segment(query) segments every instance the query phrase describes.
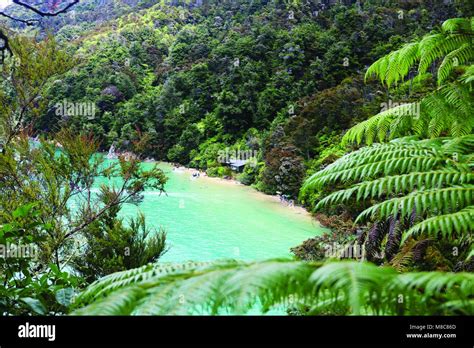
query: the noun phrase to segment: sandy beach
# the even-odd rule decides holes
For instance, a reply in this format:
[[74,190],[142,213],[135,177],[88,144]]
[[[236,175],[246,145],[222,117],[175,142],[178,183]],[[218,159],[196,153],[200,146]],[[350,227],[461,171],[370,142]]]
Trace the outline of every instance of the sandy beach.
[[199,172],[200,176],[196,180],[213,182],[211,183],[215,184],[230,185],[234,186],[235,185],[242,186],[243,189],[247,189],[251,195],[253,195],[255,199],[263,201],[267,201],[275,203],[293,211],[295,213],[311,220],[314,222],[316,221],[312,216],[305,208],[301,206],[296,204],[293,206],[288,206],[280,202],[280,199],[278,195],[269,195],[257,190],[253,187],[242,184],[238,180],[234,179],[225,179],[218,177],[211,177],[206,174],[206,172],[195,169],[182,166],[178,167],[175,167],[174,164],[166,162],[155,162],[157,163],[166,165],[176,169],[183,172],[183,175],[187,175],[191,177],[193,173]]

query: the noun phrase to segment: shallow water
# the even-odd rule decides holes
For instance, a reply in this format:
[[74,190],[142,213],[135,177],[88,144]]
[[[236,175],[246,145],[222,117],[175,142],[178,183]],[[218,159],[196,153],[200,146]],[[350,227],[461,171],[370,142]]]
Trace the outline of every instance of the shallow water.
[[[134,217],[139,210],[146,215],[147,224],[156,228],[163,227],[167,233],[167,243],[171,249],[159,260],[177,262],[191,260],[201,261],[228,258],[247,260],[258,260],[279,257],[291,257],[289,249],[307,239],[321,233],[324,229],[302,209],[287,207],[273,197],[267,196],[249,187],[226,181],[203,177],[192,180],[189,171],[174,171],[169,164],[159,163],[169,179],[165,187],[166,194],[150,191],[144,192],[144,200],[139,205],[125,204],[121,212],[123,217]],[[152,166],[150,162],[144,166]]]

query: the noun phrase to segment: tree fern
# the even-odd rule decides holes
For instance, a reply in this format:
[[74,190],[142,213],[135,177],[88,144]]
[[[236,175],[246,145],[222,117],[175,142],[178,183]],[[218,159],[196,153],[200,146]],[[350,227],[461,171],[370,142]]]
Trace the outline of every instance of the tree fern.
[[474,174],[467,172],[462,172],[455,170],[435,170],[424,172],[412,172],[407,174],[388,176],[370,181],[366,181],[355,185],[348,189],[337,191],[327,196],[319,202],[316,208],[319,209],[324,206],[347,201],[352,198],[358,200],[370,198],[381,198],[382,196],[410,192],[416,189],[421,190],[440,188],[446,185],[459,185],[465,183],[472,182],[474,178]]
[[[474,82],[474,65],[470,65],[470,66],[466,68],[466,70],[462,76],[461,79],[462,82],[466,84],[470,84],[470,83]],[[472,87],[471,90],[472,92]]]
[[151,264],[130,270],[121,272],[117,272],[104,277],[99,281],[92,283],[80,296],[81,301],[88,301],[90,298],[104,296],[117,289],[128,285],[138,281],[145,281],[148,279],[161,275],[165,275],[178,272],[205,266],[210,264],[210,262],[190,262],[186,263],[175,264],[171,263]]
[[394,268],[399,272],[407,272],[413,265],[417,256],[416,254],[419,249],[424,246],[432,240],[428,239],[423,239],[419,241],[412,238],[405,243],[403,245],[400,250],[390,261],[390,265]]
[[[413,66],[418,63],[419,77],[436,61],[442,58],[437,74],[439,89],[429,94],[420,101],[419,105],[414,103],[398,106],[382,112],[357,125],[348,131],[343,139],[343,143],[354,142],[371,144],[375,141],[384,141],[409,135],[418,135],[424,137],[455,136],[462,136],[471,133],[474,126],[474,109],[472,92],[474,49],[473,41],[474,35],[473,18],[456,18],[447,20],[443,23],[441,32],[428,35],[424,37],[418,42],[410,43],[400,49],[381,58],[369,67],[366,73],[366,78],[373,75],[378,76],[381,82],[390,86],[403,80],[408,74]],[[448,81],[456,67],[463,68],[464,74],[454,81]]]
[[[392,139],[402,135],[408,135],[413,126],[418,116],[415,112],[418,106],[414,103],[406,103],[381,112],[365,121],[361,122],[350,129],[346,133],[343,138],[343,144],[350,142],[356,142],[359,144],[364,140],[369,145],[376,141],[383,142],[388,138]],[[394,127],[394,121],[402,119],[406,120],[404,130],[400,126]]]
[[[472,204],[474,200],[474,185],[465,185],[457,187],[449,187],[440,189],[422,190],[411,193],[405,196],[389,199],[371,206],[360,213],[355,222],[363,221],[369,218],[375,219],[386,218],[390,216],[394,216],[403,218],[408,216],[415,209],[418,215],[435,213],[438,214],[456,212],[456,211]],[[453,218],[451,222],[457,225],[457,221]],[[459,228],[463,228],[463,225],[458,225]]]
[[460,64],[468,64],[474,60],[474,50],[472,47],[473,43],[472,41],[469,43],[463,43],[460,47],[455,49],[446,55],[438,69],[437,75],[438,83],[441,84],[448,79],[454,68]]
[[444,31],[453,33],[458,31],[461,32],[469,32],[473,30],[474,26],[474,18],[469,19],[461,18],[451,18],[453,19],[446,20],[442,25],[443,32]]
[[389,219],[399,220],[409,218],[414,212],[419,220],[411,223],[404,232],[404,238],[397,241],[398,245],[406,241],[409,236],[421,234],[440,239],[454,239],[470,235],[474,224],[473,214],[469,207],[474,204],[473,167],[474,134],[461,137],[432,139],[428,140],[414,140],[410,138],[398,139],[386,144],[375,144],[348,154],[322,170],[312,175],[303,186],[303,190],[334,190],[319,201],[315,208],[317,210],[330,206],[352,202],[371,204],[365,209],[361,209],[355,221],[361,223],[373,222],[375,230],[368,232],[366,247],[369,254],[374,255],[378,252],[382,241],[374,236],[382,237],[386,234],[380,234],[379,223]]
[[94,291],[105,288],[98,285],[103,281],[111,286],[110,278],[100,280],[86,290],[88,296],[81,295],[76,302],[77,309],[73,315],[130,315],[194,314],[245,313],[252,309],[258,309],[264,313],[273,308],[298,308],[309,314],[333,313],[360,314],[410,315],[455,314],[473,314],[472,297],[474,290],[474,273],[457,273],[427,272],[398,274],[394,269],[387,267],[378,267],[370,263],[349,261],[320,264],[281,260],[270,260],[262,262],[247,263],[232,261],[220,261],[208,266],[191,268],[175,266],[175,273],[157,274],[148,279],[134,278],[144,270],[122,272],[121,278],[129,272],[134,280],[128,284],[116,284],[113,291],[100,295]]
[[[458,140],[467,147],[460,149],[459,144],[453,152],[451,141],[455,138],[440,138],[429,141],[417,141],[408,139],[398,140],[385,144],[378,144],[355,151],[344,156],[325,168],[317,172],[307,179],[302,188],[303,191],[313,188],[320,188],[341,183],[347,185],[362,179],[375,179],[379,176],[401,175],[416,172],[420,173],[445,169],[451,167],[456,170],[461,170],[470,171],[466,163],[467,159],[463,156],[472,153],[473,148],[470,144],[474,139],[474,135],[468,135]],[[409,177],[402,177],[398,180],[408,180]],[[379,181],[378,184],[384,181]]]
[[408,103],[383,111],[356,125],[347,131],[342,140],[342,144],[355,143],[365,143],[369,145],[377,141],[382,142],[396,138],[412,135],[435,138],[443,135],[454,136],[462,136],[472,133],[474,125],[474,109],[473,96],[468,85],[457,82],[453,82],[424,97],[419,103]]
[[386,82],[389,86],[393,83],[402,80],[408,73],[410,69],[420,58],[420,43],[416,42],[407,44],[399,50],[391,53],[379,59],[369,67],[366,73],[366,78],[372,75],[378,76],[381,82]]
[[474,55],[473,36],[474,32],[472,24],[473,19],[469,18],[453,18],[444,22],[440,32],[428,35],[424,37],[418,42],[408,43],[398,50],[391,53],[381,58],[371,65],[366,73],[366,78],[375,75],[389,86],[397,83],[403,80],[408,74],[413,66],[418,63],[418,72],[422,74],[438,59],[444,57],[438,72],[438,84],[441,85],[449,76],[455,66],[462,64],[466,64],[472,61]]
[[[410,237],[422,233],[429,236],[440,237],[445,238],[449,236],[455,236],[460,237],[468,235],[471,236],[474,230],[474,206],[471,205],[453,213],[444,215],[434,216],[423,221],[415,225],[404,234],[403,241]],[[468,231],[468,234],[464,233]]]

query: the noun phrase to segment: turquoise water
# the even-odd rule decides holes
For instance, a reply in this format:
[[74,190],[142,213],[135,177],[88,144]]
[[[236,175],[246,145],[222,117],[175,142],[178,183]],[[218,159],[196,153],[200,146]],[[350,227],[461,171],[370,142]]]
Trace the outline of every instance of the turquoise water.
[[[125,204],[121,212],[122,216],[126,218],[135,216],[139,210],[145,214],[148,226],[156,228],[163,227],[166,232],[169,251],[159,260],[177,262],[190,260],[201,261],[228,258],[247,260],[257,260],[291,256],[289,249],[299,244],[304,240],[319,234],[324,230],[300,208],[287,207],[273,197],[267,196],[249,187],[218,179],[202,177],[192,180],[189,171],[174,171],[169,164],[159,163],[169,179],[165,187],[166,194],[150,191],[144,192],[144,200],[139,205]],[[152,166],[150,162],[144,166]]]

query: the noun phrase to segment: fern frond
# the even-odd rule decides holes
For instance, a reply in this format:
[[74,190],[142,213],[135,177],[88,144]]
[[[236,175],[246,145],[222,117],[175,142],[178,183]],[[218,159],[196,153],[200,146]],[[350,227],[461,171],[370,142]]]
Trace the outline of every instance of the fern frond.
[[118,289],[137,282],[138,281],[144,281],[159,276],[163,276],[174,273],[178,271],[185,271],[189,269],[194,269],[200,267],[204,267],[211,264],[210,262],[189,262],[177,264],[172,263],[150,264],[137,268],[120,272],[118,272],[108,275],[93,283],[82,293],[80,295],[78,299],[80,301],[87,301],[104,296]]
[[413,263],[415,256],[414,250],[419,242],[413,239],[411,239],[405,243],[404,243],[399,253],[396,254],[390,261],[390,265],[399,272],[406,272]]
[[456,170],[442,170],[438,171],[416,172],[400,175],[389,176],[378,179],[357,184],[350,188],[332,193],[321,200],[316,207],[316,210],[328,205],[342,203],[347,201],[353,197],[356,201],[365,200],[368,198],[380,198],[383,196],[389,196],[395,194],[411,192],[415,190],[441,188],[447,185],[457,185],[472,182],[474,175],[470,172],[460,172]]
[[391,108],[371,117],[365,121],[361,122],[347,131],[342,140],[343,145],[348,143],[355,142],[359,145],[364,140],[366,144],[370,145],[377,139],[380,143],[388,139],[392,139],[401,134],[405,136],[412,127],[411,124],[413,122],[408,122],[407,127],[403,130],[399,128],[390,127],[396,119],[405,118],[410,121],[419,116],[416,112],[417,108],[416,103],[407,103]]
[[[123,286],[118,286],[104,297],[89,296],[89,301],[84,302],[84,296],[80,297],[75,305],[83,307],[72,313],[76,315],[107,315],[146,314],[150,315],[183,313],[192,314],[246,313],[251,309],[265,313],[268,309],[283,306],[287,308],[298,305],[310,308],[309,313],[315,314],[337,312],[346,314],[424,314],[447,314],[460,311],[472,314],[472,307],[468,305],[474,290],[474,274],[429,272],[398,274],[394,269],[387,267],[379,267],[367,262],[342,261],[323,264],[310,263],[282,260],[271,260],[262,262],[242,263],[220,261],[214,266],[210,266],[199,269],[188,269],[143,280],[136,279],[133,283]],[[403,295],[403,300],[400,304],[399,297]]]
[[113,316],[122,315],[130,315],[133,311],[138,301],[145,295],[145,291],[139,287],[132,287],[123,289],[112,292],[106,297],[100,300],[101,306],[88,306],[87,311],[77,310],[76,315],[109,315]]
[[374,205],[360,213],[355,222],[359,222],[369,218],[387,218],[388,216],[407,217],[414,209],[418,215],[431,211],[431,212],[444,213],[452,212],[472,204],[474,196],[474,186],[470,185],[464,186],[452,187],[422,191],[418,191],[402,197],[394,198],[385,201]]
[[402,239],[403,241],[410,237],[422,233],[434,237],[441,237],[445,238],[450,237],[457,237],[466,236],[473,232],[474,228],[474,206],[468,206],[468,207],[450,214],[436,216],[426,219],[410,228],[404,235]]
[[471,32],[473,29],[472,23],[473,23],[474,18],[450,18],[452,19],[447,19],[442,25],[442,29],[444,32],[448,32],[452,33],[457,32]]
[[398,142],[366,147],[342,157],[324,169],[314,174],[306,180],[302,188],[303,192],[308,189],[318,188],[339,182],[349,182],[365,178],[372,178],[376,176],[383,175],[405,174],[414,171],[418,172],[432,170],[442,166],[446,159],[432,143],[426,144],[419,142]]
[[471,51],[472,49],[472,34],[447,34],[440,33],[426,36],[420,41],[420,60],[418,70],[419,74],[425,73],[431,65],[436,60],[447,55],[462,46],[467,45],[471,45]]
[[365,75],[365,79],[366,79],[373,75],[378,76],[381,82],[386,82],[388,86],[401,80],[407,75],[412,65],[420,59],[419,44],[418,42],[413,42],[405,45],[400,49],[389,54],[379,59],[369,67]]
[[474,51],[468,42],[463,45],[449,53],[445,56],[438,70],[437,77],[438,85],[441,85],[449,77],[453,70],[456,66],[471,62],[474,57]]
[[467,67],[464,73],[461,77],[460,80],[465,84],[469,84],[473,82],[474,82],[474,65],[469,65],[471,66]]
[[[357,315],[362,313],[362,309],[367,301],[367,297],[371,294],[376,296],[380,295],[379,290],[381,284],[388,282],[395,272],[391,269],[379,268],[369,263],[349,262],[332,262],[317,270],[311,275],[310,279],[316,286],[317,291],[321,291],[326,290],[332,292],[337,292],[341,291],[346,294],[344,297],[351,309],[352,313]],[[374,298],[374,303],[382,303],[382,298]]]
[[468,86],[462,83],[456,82],[444,86],[423,98],[420,103],[403,104],[375,115],[349,129],[343,137],[342,144],[355,143],[359,144],[363,142],[370,145],[375,141],[383,142],[398,137],[413,135],[424,136],[434,138],[444,135],[451,136],[463,136],[471,133],[474,126],[474,98]]
[[474,245],[473,245],[468,255],[466,260],[468,261],[469,260],[474,257]]
[[438,59],[444,57],[444,60],[438,72],[438,84],[442,84],[448,77],[457,63],[462,64],[471,62],[474,54],[472,18],[455,18],[444,21],[441,32],[430,34],[425,36],[418,42],[414,42],[406,44],[398,50],[394,51],[379,59],[368,68],[365,77],[366,79],[374,75],[378,77],[382,83],[386,83],[389,87],[403,80],[414,66],[418,63],[418,74],[424,74],[433,63]]

